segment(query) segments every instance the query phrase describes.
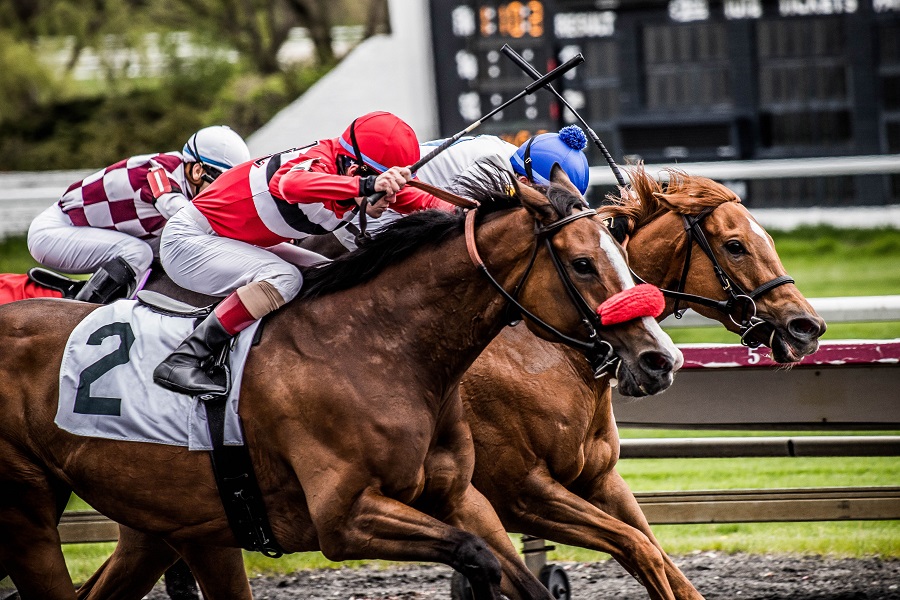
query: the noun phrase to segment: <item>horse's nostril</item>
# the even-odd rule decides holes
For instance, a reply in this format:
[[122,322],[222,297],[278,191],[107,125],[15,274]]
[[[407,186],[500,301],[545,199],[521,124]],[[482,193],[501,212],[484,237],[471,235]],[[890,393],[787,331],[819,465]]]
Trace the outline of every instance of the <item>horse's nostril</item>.
[[644,369],[650,373],[658,373],[662,374],[672,371],[674,366],[672,359],[665,353],[654,351],[647,351],[640,354],[640,361]]
[[815,339],[821,336],[825,330],[825,326],[823,321],[805,317],[799,317],[790,320],[788,324],[788,331],[795,337],[801,339]]

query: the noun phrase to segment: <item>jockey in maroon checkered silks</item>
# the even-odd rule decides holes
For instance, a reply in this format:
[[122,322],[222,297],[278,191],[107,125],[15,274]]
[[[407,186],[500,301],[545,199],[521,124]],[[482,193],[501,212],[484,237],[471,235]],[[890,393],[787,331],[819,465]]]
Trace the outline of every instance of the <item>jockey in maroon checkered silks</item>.
[[[367,215],[377,217],[389,206],[401,214],[428,208],[454,209],[450,204],[420,190],[405,185],[413,176],[408,167],[419,159],[419,143],[410,125],[388,112],[373,112],[355,119],[340,137],[322,140],[246,163],[227,172],[166,224],[161,240],[160,255],[166,272],[176,284],[196,292],[214,296],[227,296],[184,342],[154,370],[155,383],[174,391],[192,395],[223,394],[228,386],[200,366],[216,355],[234,335],[297,296],[304,280],[298,267],[327,260],[322,256],[289,243],[311,235],[328,233],[347,224],[364,204]],[[386,195],[372,206],[364,198],[383,191]]]
[[94,273],[91,278],[78,293],[74,299],[99,303],[133,295],[142,285],[158,250],[159,238],[166,221],[226,170],[250,159],[249,150],[241,137],[227,126],[213,126],[202,129],[191,136],[182,151],[134,156],[107,167],[70,186],[60,200],[34,219],[29,229],[27,243],[32,256],[44,266],[66,273]]

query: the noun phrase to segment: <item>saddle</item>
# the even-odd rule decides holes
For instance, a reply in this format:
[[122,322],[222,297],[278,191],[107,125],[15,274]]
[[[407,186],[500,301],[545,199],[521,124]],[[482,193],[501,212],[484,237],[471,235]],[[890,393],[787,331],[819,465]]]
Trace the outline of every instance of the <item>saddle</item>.
[[137,293],[137,298],[139,302],[155,312],[169,316],[188,318],[206,318],[213,310],[215,305],[211,305],[204,307],[196,307],[157,292],[146,290],[142,290]]

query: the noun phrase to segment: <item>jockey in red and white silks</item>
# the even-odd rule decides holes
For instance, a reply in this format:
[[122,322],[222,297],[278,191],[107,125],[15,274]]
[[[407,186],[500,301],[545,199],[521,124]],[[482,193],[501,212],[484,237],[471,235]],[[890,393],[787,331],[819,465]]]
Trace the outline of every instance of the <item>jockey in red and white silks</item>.
[[418,141],[410,126],[391,113],[375,112],[357,118],[339,138],[325,140],[242,164],[227,172],[194,200],[193,205],[177,213],[166,225],[161,239],[160,254],[165,270],[177,285],[208,295],[227,296],[214,311],[154,372],[154,380],[167,389],[192,395],[225,393],[225,381],[208,374],[201,366],[238,332],[297,296],[303,283],[298,266],[324,261],[324,257],[290,244],[291,240],[329,232],[345,225],[355,215],[363,198],[379,191],[388,194],[366,212],[377,218],[389,205],[402,214],[429,208],[452,210],[452,206],[422,191],[402,186],[413,177],[407,167],[419,159]]
[[[582,194],[586,193],[589,179],[589,166],[583,151],[587,144],[587,138],[579,127],[573,125],[565,127],[558,133],[544,133],[529,139],[518,148],[497,136],[483,135],[462,138],[420,168],[416,179],[443,189],[465,194],[463,190],[457,189],[459,182],[477,174],[480,168],[485,165],[510,172],[522,182],[528,184],[548,185],[553,164],[559,164]],[[334,235],[348,250],[356,249],[356,226],[335,231]],[[402,215],[388,209],[380,219],[371,220],[368,224],[368,231],[374,233]],[[420,148],[420,155],[424,157],[445,140],[439,139],[422,144]]]
[[249,151],[242,138],[227,126],[214,126],[202,129],[191,136],[181,152],[141,155],[122,160],[71,185],[57,202],[33,220],[29,229],[27,243],[32,256],[43,265],[65,273],[95,273],[94,277],[79,293],[76,299],[103,304],[117,296],[128,295],[142,282],[157,251],[159,238],[166,221],[224,170],[250,159]]

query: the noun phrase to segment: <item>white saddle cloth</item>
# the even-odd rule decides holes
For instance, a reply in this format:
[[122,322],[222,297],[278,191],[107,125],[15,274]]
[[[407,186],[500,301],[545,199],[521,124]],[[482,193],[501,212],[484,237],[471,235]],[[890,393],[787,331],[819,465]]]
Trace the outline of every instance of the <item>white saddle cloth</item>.
[[[55,422],[61,428],[75,435],[185,446],[192,450],[211,450],[212,446],[207,426],[206,410],[198,399],[164,389],[153,382],[152,373],[156,366],[184,340],[193,329],[194,319],[167,316],[154,312],[136,301],[122,300],[95,310],[72,331],[66,346],[61,364],[59,404]],[[239,334],[230,358],[232,386],[225,410],[224,444],[243,445],[243,438],[237,414],[242,372],[258,323]]]

